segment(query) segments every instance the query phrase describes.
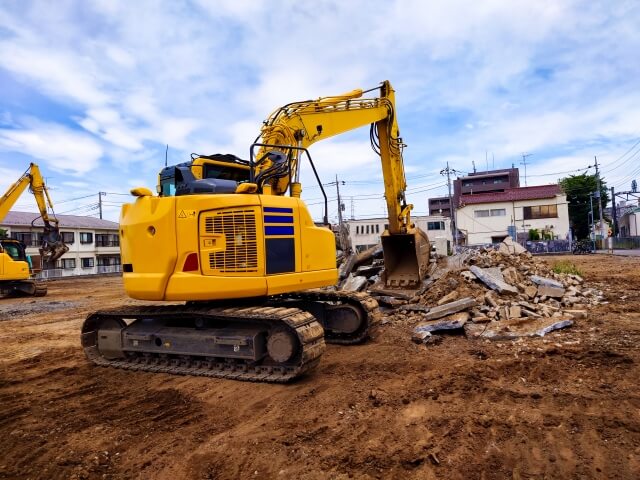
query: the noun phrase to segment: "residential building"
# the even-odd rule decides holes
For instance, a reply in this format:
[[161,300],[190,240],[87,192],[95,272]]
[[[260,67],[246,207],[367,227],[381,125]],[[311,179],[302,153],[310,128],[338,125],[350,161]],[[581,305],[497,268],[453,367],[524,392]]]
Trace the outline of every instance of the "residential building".
[[[365,250],[379,243],[381,234],[388,228],[388,221],[386,217],[369,219],[351,220],[347,222],[352,246],[358,252]],[[439,254],[446,255],[448,250],[451,245],[452,238],[450,218],[439,215],[437,216],[421,216],[411,217],[412,222],[419,228],[423,230],[428,236],[431,244],[439,247]]]
[[449,197],[445,196],[446,197],[439,197],[429,198],[428,200],[429,216],[439,216],[451,217],[451,203]]
[[457,205],[461,203],[466,196],[484,193],[490,193],[503,192],[509,189],[517,188],[520,186],[519,179],[519,172],[518,168],[512,168],[508,169],[502,169],[470,173],[466,176],[456,178],[453,183],[454,189],[454,204]]
[[567,239],[569,234],[569,217],[566,197],[558,185],[544,185],[508,189],[498,192],[480,193],[461,196],[457,212],[457,226],[468,245],[500,242],[510,235],[521,241],[528,239],[529,230],[535,229],[555,239]]
[[618,219],[619,237],[629,237],[640,236],[640,207],[636,207],[631,209],[627,209],[623,215]]
[[69,248],[68,252],[63,255],[54,265],[48,264],[43,265],[40,257],[39,248],[42,238],[42,230],[44,225],[39,214],[30,212],[20,212],[12,211],[7,214],[0,227],[6,230],[11,238],[15,238],[24,242],[27,247],[26,252],[31,258],[34,271],[42,271],[38,274],[43,278],[101,273],[114,273],[120,271],[119,229],[118,223],[92,217],[68,215],[55,215],[58,219],[62,238]]

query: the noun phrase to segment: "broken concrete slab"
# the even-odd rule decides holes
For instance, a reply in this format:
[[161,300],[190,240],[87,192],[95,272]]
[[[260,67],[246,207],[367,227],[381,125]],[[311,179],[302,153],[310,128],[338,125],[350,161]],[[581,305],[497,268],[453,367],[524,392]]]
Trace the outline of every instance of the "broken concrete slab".
[[419,304],[406,304],[399,307],[399,310],[403,311],[418,312],[427,312],[431,309],[425,305]]
[[502,270],[502,273],[504,281],[512,285],[517,285],[519,282],[519,276],[517,271],[515,267],[509,267]]
[[432,334],[428,331],[422,330],[418,331],[414,330],[414,331],[411,338],[413,342],[418,343],[424,343],[425,340],[432,336]]
[[511,237],[507,237],[498,247],[498,252],[508,255],[518,255],[527,252],[527,250],[519,244],[514,241]]
[[542,337],[552,331],[559,329],[566,328],[573,325],[573,321],[566,318],[546,318],[541,320],[525,319],[518,319],[507,321],[490,323],[485,326],[476,325],[472,328],[469,324],[465,325],[465,332],[469,337],[476,338],[484,338],[492,340],[501,340],[516,339],[522,337],[533,337],[537,336]]
[[485,269],[472,265],[469,270],[476,275],[482,282],[490,288],[501,293],[506,293],[517,294],[518,292],[517,288],[513,286],[508,284],[502,280],[493,275]]
[[471,297],[467,297],[447,304],[431,308],[429,312],[424,316],[425,320],[432,320],[444,317],[451,314],[465,310],[472,307],[476,305],[476,301]]
[[491,319],[487,316],[483,314],[478,314],[480,315],[476,315],[472,316],[471,321],[474,323],[486,323],[491,321]]
[[532,282],[538,285],[560,288],[564,288],[564,285],[560,282],[556,280],[547,277],[543,277],[535,275],[529,277]]
[[364,289],[368,283],[368,279],[366,277],[349,275],[343,285],[341,290],[350,291],[360,291]]
[[375,275],[380,273],[384,267],[380,265],[372,265],[370,266],[364,265],[359,267],[355,270],[355,274],[359,276],[364,276],[370,278]]
[[405,304],[404,300],[397,299],[393,297],[387,296],[377,296],[376,299],[380,304],[391,307],[399,307]]
[[437,303],[438,306],[457,300],[459,298],[459,294],[457,290],[453,290],[448,294],[441,298]]
[[524,294],[530,299],[532,299],[536,297],[537,293],[537,287],[533,286],[526,286],[524,290]]
[[518,305],[514,305],[509,308],[509,317],[512,318],[518,318],[522,316],[522,308]]
[[587,318],[587,311],[585,310],[564,310],[564,314],[565,314],[575,319],[583,318]]
[[421,322],[414,328],[414,335],[423,332],[433,332],[445,330],[451,330],[463,328],[469,319],[470,317],[469,312],[459,312],[441,319]]
[[565,293],[565,289],[561,287],[557,287],[545,285],[539,285],[537,291],[538,295],[541,297],[546,297],[559,298],[563,297]]
[[350,273],[352,271],[356,261],[356,254],[352,254],[347,256],[342,263],[339,268],[339,279],[345,279]]
[[383,295],[390,296],[404,300],[410,301],[416,294],[415,290],[395,289],[387,289],[383,287],[383,283],[381,281],[380,283],[376,283],[369,288],[367,292],[377,295]]
[[542,315],[539,314],[531,310],[526,309],[522,309],[522,315],[533,318],[542,318]]

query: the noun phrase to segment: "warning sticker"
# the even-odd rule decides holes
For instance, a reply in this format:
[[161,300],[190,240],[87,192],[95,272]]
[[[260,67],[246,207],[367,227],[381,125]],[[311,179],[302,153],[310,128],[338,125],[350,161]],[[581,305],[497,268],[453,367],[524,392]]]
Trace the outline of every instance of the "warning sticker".
[[178,219],[195,218],[196,216],[196,211],[194,210],[181,210],[178,215]]

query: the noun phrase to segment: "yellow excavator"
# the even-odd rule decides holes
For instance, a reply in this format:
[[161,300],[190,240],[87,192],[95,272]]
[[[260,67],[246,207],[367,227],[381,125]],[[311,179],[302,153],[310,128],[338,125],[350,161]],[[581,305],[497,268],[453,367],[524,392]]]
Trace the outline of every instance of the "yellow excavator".
[[[287,104],[272,113],[264,123],[246,161],[232,155],[192,155],[192,161],[164,168],[160,173],[156,196],[143,186],[132,190],[136,201],[122,206],[120,221],[120,239],[125,291],[131,298],[185,303],[178,305],[128,307],[91,313],[82,326],[81,341],[87,357],[96,364],[136,370],[273,382],[287,382],[316,366],[327,342],[349,344],[364,341],[377,320],[377,302],[366,294],[319,288],[337,284],[335,238],[329,228],[316,226],[301,196],[300,169],[307,160],[325,198],[324,224],[328,224],[326,196],[307,147],[313,143],[369,124],[372,147],[381,157],[389,226],[382,236],[386,287],[418,288],[428,265],[430,247],[427,236],[411,223],[402,155],[404,145],[398,129],[393,88],[387,80],[375,89]],[[363,98],[364,93],[380,91],[374,98]]]
[[[42,234],[42,242],[39,250],[43,264],[48,261],[55,261],[68,251],[68,247],[63,242],[59,231],[58,220],[53,213],[53,205],[43,178],[37,165],[32,163],[19,179],[11,185],[0,199],[0,224],[23,192],[28,187],[35,198],[44,224],[44,230]],[[16,239],[2,238],[0,242],[0,293],[12,295],[23,295],[44,296],[47,292],[46,283],[38,282],[32,277],[29,262],[25,252],[26,246]]]

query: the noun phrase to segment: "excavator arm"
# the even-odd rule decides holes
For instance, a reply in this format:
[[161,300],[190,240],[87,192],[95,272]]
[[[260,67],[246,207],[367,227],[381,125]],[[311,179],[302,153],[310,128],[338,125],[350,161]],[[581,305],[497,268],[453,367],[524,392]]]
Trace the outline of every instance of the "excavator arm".
[[42,219],[44,223],[43,241],[40,250],[43,261],[55,261],[68,251],[68,247],[64,243],[59,232],[58,219],[49,214],[49,210],[53,211],[53,205],[43,178],[37,165],[32,162],[29,167],[21,177],[9,187],[5,193],[0,199],[0,222],[5,218],[7,214],[27,187],[28,187],[34,196]]
[[[412,225],[410,217],[411,204],[407,204],[405,193],[407,188],[402,153],[404,145],[399,131],[395,109],[395,94],[389,81],[383,81],[380,87],[379,96],[372,98],[361,98],[366,91],[356,90],[339,96],[323,97],[316,100],[290,103],[274,111],[264,123],[259,137],[261,146],[256,156],[254,177],[258,192],[284,195],[289,188],[293,196],[299,196],[301,189],[299,182],[300,165],[303,151],[315,142],[370,124],[370,136],[373,149],[381,159],[389,227],[382,237],[385,260],[387,286],[417,286],[426,272],[430,247],[426,234]],[[283,168],[282,155],[272,155],[278,150],[288,156],[288,168]],[[276,165],[279,158],[282,165]],[[275,170],[275,175],[268,174]]]

